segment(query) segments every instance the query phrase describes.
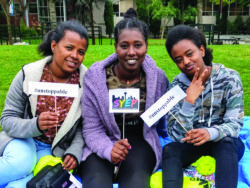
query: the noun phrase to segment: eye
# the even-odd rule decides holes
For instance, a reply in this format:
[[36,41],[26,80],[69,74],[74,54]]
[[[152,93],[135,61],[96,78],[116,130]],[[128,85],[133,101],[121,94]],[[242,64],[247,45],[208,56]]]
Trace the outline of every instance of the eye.
[[135,44],[136,49],[137,48],[139,48],[143,45],[140,43],[139,43]]
[[123,49],[127,49],[128,47],[128,45],[124,44],[123,44],[119,46]]
[[182,59],[180,58],[176,59],[175,58],[175,63],[178,64],[182,62]]
[[72,50],[72,48],[73,47],[69,46],[64,47],[68,50]]
[[186,54],[188,55],[186,56],[191,57],[193,53],[193,52],[190,52]]
[[79,50],[81,51],[78,51],[79,54],[83,56],[84,54],[85,56],[85,51]]

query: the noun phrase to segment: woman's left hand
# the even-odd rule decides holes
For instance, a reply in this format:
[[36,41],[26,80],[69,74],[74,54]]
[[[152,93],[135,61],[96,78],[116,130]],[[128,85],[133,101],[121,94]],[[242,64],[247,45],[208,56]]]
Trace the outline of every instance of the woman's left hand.
[[69,170],[73,169],[77,166],[77,162],[74,157],[70,155],[66,155],[65,159],[64,160],[62,165],[64,168],[65,169],[69,171]]
[[186,142],[190,144],[194,144],[196,146],[202,145],[203,144],[210,140],[210,136],[208,131],[206,129],[202,128],[198,129],[193,129],[189,131],[186,133],[186,137],[181,140],[184,142]]

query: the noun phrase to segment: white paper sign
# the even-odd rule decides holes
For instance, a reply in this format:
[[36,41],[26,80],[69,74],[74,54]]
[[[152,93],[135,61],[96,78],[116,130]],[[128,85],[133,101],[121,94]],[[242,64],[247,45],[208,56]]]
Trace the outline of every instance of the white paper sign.
[[150,127],[163,116],[175,105],[186,96],[186,95],[182,89],[178,86],[178,85],[174,87],[166,93],[154,104],[146,111],[141,115],[141,117],[148,126]]
[[127,89],[110,89],[109,92],[109,112],[112,113],[134,113],[139,112],[140,97],[140,93],[139,89],[129,88],[125,88]]
[[38,95],[43,95],[56,96],[73,97],[77,97],[78,95],[78,87],[80,87],[76,84],[67,84],[59,83],[41,82],[29,82],[29,88],[28,90],[29,94]]
[[70,177],[71,178],[69,178],[72,183],[72,185],[68,188],[82,188],[82,183],[77,180],[75,176],[74,178],[74,174],[73,176],[69,171]]

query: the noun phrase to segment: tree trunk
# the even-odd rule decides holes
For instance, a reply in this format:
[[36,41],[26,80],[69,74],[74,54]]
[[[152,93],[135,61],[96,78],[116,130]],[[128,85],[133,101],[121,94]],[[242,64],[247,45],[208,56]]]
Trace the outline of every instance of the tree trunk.
[[198,0],[197,5],[198,14],[197,17],[197,23],[199,24],[203,24],[202,17],[203,2],[203,0]]
[[8,35],[8,40],[10,45],[11,45],[13,44],[12,35],[11,25],[10,20],[9,9],[9,5],[6,1],[2,0],[1,0],[1,4],[4,12],[5,12],[7,21]]
[[92,37],[92,45],[95,45],[95,39],[94,26],[93,11],[93,7],[91,2],[89,8],[90,6],[90,22]]
[[163,39],[165,30],[165,24],[166,18],[164,18],[163,21],[162,26],[161,39]]
[[9,43],[11,46],[13,43],[12,36],[12,32],[11,28],[10,17],[8,13],[7,18],[8,31],[8,35]]

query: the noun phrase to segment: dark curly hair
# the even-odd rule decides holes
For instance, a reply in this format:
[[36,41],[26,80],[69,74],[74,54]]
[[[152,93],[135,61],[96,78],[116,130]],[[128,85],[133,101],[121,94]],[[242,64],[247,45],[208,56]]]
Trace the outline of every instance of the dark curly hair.
[[165,46],[167,50],[170,57],[172,58],[171,52],[174,45],[178,43],[180,41],[185,39],[190,40],[199,48],[202,46],[200,45],[204,46],[205,51],[205,55],[203,58],[205,65],[210,66],[211,66],[213,57],[212,53],[212,49],[207,48],[206,40],[205,36],[200,30],[193,28],[189,26],[183,25],[178,25],[174,27],[169,31],[165,44]]
[[74,20],[69,20],[71,21],[62,22],[53,30],[49,31],[46,35],[44,40],[43,41],[38,47],[38,52],[40,53],[44,56],[53,55],[53,53],[51,49],[51,42],[54,41],[57,43],[64,37],[65,33],[65,31],[72,31],[77,33],[81,36],[79,37],[86,39],[87,43],[87,49],[88,47],[88,35],[87,31],[78,21]]
[[134,8],[129,8],[124,15],[124,19],[117,23],[114,29],[114,38],[116,43],[118,43],[118,39],[120,34],[122,30],[127,29],[136,29],[140,31],[144,37],[145,42],[147,42],[149,33],[148,26],[145,24],[146,23],[137,19],[137,13]]

